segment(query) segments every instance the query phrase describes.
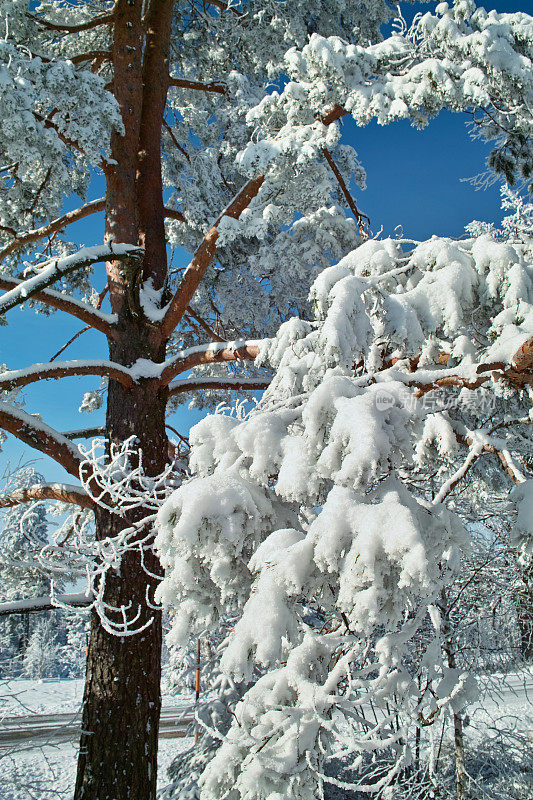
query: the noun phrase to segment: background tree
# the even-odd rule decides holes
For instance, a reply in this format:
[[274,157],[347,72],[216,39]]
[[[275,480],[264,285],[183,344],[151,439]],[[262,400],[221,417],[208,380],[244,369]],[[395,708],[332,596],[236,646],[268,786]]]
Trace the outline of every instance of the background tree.
[[[153,798],[155,790],[162,620],[152,601],[160,573],[149,527],[156,508],[183,474],[169,467],[165,417],[168,407],[188,393],[265,387],[272,370],[220,372],[220,365],[254,360],[259,348],[253,337],[274,334],[280,320],[295,312],[309,317],[308,286],[320,271],[359,243],[365,223],[347,189],[349,177],[364,178],[353,150],[340,144],[339,118],[350,112],[361,125],[375,116],[381,123],[407,117],[422,125],[441,108],[484,109],[476,121],[480,135],[497,138],[491,165],[509,178],[528,175],[531,161],[527,111],[530,100],[529,17],[492,17],[465,1],[420,19],[412,30],[403,27],[384,45],[378,27],[392,16],[388,3],[250,2],[238,7],[167,0],[103,0],[71,6],[56,0],[31,8],[26,1],[0,2],[7,33],[1,43],[3,124],[0,139],[2,156],[1,215],[3,312],[26,300],[69,313],[106,337],[110,359],[54,362],[2,375],[0,388],[9,392],[44,379],[90,374],[107,381],[106,457],[89,454],[11,401],[0,406],[0,426],[56,460],[84,486],[48,485],[25,490],[11,501],[57,498],[95,511],[96,543],[83,527],[77,534],[78,555],[92,564],[94,594],[76,798]],[[105,210],[105,244],[76,252],[65,231],[71,223]],[[186,271],[168,262],[167,247],[183,246],[194,254]],[[90,177],[102,170],[106,196],[90,198]],[[106,279],[90,283],[91,266],[107,259]],[[77,209],[63,214],[62,201],[76,193],[85,202]],[[199,366],[203,374],[178,378]],[[494,59],[503,47],[506,59]]]

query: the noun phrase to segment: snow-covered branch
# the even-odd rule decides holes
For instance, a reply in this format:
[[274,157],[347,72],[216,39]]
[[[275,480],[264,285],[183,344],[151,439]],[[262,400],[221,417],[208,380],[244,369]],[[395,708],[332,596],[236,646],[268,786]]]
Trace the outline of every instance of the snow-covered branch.
[[245,341],[241,340],[233,342],[214,342],[207,345],[195,346],[179,352],[174,356],[166,361],[161,372],[161,380],[164,385],[168,385],[175,376],[203,364],[238,361],[243,360],[254,360],[259,353],[261,340],[255,340]]
[[5,372],[0,375],[0,390],[9,391],[15,388],[20,387],[42,380],[57,379],[72,376],[94,375],[111,378],[123,384],[126,388],[130,388],[134,382],[128,369],[116,363],[102,360],[87,360],[83,361],[76,361],[37,363],[25,369]]
[[44,423],[36,417],[30,415],[20,409],[6,403],[0,402],[0,427],[33,448],[44,453],[60,464],[71,474],[78,478],[80,466],[83,461],[82,455],[76,446],[60,433]]
[[16,614],[47,611],[66,607],[87,607],[91,605],[92,599],[83,593],[74,593],[55,596],[48,595],[20,600],[0,603],[0,617],[12,614]]
[[63,32],[69,34],[74,33],[78,33],[93,29],[103,25],[110,25],[114,19],[114,13],[101,15],[82,23],[71,25],[47,20],[27,12],[26,16],[30,19],[48,30]]
[[119,261],[134,258],[140,258],[144,252],[142,248],[127,244],[117,244],[111,242],[107,244],[88,248],[83,248],[73,255],[47,262],[40,267],[37,275],[22,282],[17,286],[3,295],[0,299],[0,313],[4,313],[28,299],[64,276],[69,273],[88,266],[111,258],[115,261]]
[[53,483],[44,483],[22,488],[4,495],[0,497],[0,508],[8,508],[25,503],[36,502],[43,500],[56,500],[64,503],[68,503],[92,510],[95,506],[93,501],[85,491],[79,486],[67,484]]
[[1,260],[15,251],[34,241],[51,235],[63,229],[67,226],[84,218],[90,215],[105,210],[105,197],[92,201],[77,209],[69,212],[54,220],[47,225],[22,233],[16,235],[13,240],[0,251],[0,260]]
[[222,219],[227,216],[237,220],[257,195],[265,179],[262,174],[248,181],[248,182],[222,212],[206,234],[184,274],[181,282],[169,305],[161,326],[163,336],[168,337],[180,321],[216,252],[216,243],[219,237],[218,226]]

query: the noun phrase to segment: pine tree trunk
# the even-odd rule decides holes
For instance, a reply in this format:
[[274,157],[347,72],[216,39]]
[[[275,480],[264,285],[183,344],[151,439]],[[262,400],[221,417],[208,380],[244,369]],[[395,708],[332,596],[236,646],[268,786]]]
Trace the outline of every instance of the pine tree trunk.
[[[138,551],[133,550],[123,558],[119,574],[113,572],[107,575],[105,600],[111,607],[130,606],[128,616],[134,616],[141,608],[141,615],[134,625],[138,628],[151,618],[151,625],[139,634],[121,637],[107,632],[95,612],[92,616],[88,653],[81,740],[75,796],[75,800],[154,800],[156,787],[158,731],[160,708],[161,635],[161,614],[146,606],[146,597],[153,601],[153,594],[157,581],[149,576],[143,568]],[[153,395],[146,386],[126,394],[119,384],[113,383],[109,391],[108,426],[113,439],[123,439],[137,430],[143,449],[143,464],[154,473],[160,472],[166,463],[167,445],[164,428],[164,399]],[[116,535],[122,523],[118,517],[100,509],[97,513],[97,534],[99,538]],[[158,573],[156,558],[146,551],[143,560],[148,571]],[[108,617],[119,622],[119,616],[110,612]]]
[[[107,267],[111,306],[119,318],[119,334],[109,341],[110,359],[128,367],[141,358],[160,363],[165,359],[166,344],[158,328],[143,315],[139,300],[139,282],[151,279],[155,290],[165,286],[167,267],[161,171],[161,129],[168,87],[168,58],[173,0],[117,0],[114,9],[112,57],[114,75],[113,90],[122,114],[125,132],[111,134],[111,163],[106,166],[106,240],[144,245],[145,251],[141,274],[138,263],[110,263]],[[154,800],[156,791],[158,730],[160,710],[161,614],[149,607],[157,581],[147,573],[160,574],[156,556],[146,551],[144,555],[145,571],[137,549],[124,556],[119,573],[107,574],[105,602],[114,607],[127,606],[132,617],[141,609],[136,628],[151,618],[151,625],[140,634],[122,637],[106,632],[97,614],[92,615],[88,652],[81,741],[74,800]],[[168,456],[168,443],[165,431],[166,390],[147,377],[128,390],[114,380],[109,383],[106,428],[109,441],[120,443],[136,435],[146,474],[155,476],[164,469]],[[116,535],[124,523],[119,516],[100,508],[95,515],[98,539]]]

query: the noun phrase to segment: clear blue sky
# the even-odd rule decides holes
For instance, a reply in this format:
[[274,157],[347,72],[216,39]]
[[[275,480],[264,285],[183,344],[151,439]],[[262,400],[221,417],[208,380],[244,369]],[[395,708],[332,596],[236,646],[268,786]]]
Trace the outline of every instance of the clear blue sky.
[[[382,226],[385,234],[392,233],[396,225],[402,225],[405,236],[418,239],[427,238],[433,234],[459,236],[471,219],[499,221],[501,217],[499,187],[498,183],[484,191],[476,191],[471,184],[462,180],[483,171],[488,147],[470,140],[465,124],[466,115],[443,112],[422,131],[414,129],[405,121],[384,128],[373,123],[365,128],[357,128],[351,119],[343,122],[344,139],[355,147],[367,172],[367,189],[363,192],[353,189],[357,204],[371,219],[372,230],[376,232]],[[59,311],[48,318],[28,310],[15,309],[8,313],[9,327],[0,327],[0,362],[5,362],[10,369],[22,368],[32,363],[48,360],[82,325]],[[27,412],[40,413],[44,421],[61,431],[101,423],[104,417],[101,411],[91,415],[77,413],[83,393],[97,387],[97,378],[72,378],[41,383],[25,392]],[[60,467],[9,437],[3,448],[2,463],[38,457],[37,468],[50,480],[65,480],[66,476]],[[88,331],[61,358],[92,358],[107,357],[103,335]],[[103,241],[103,215],[98,215],[71,227],[72,234],[81,245],[91,245]],[[489,0],[484,7],[505,11],[533,11],[532,0],[503,1]],[[200,418],[200,413],[182,410],[171,422],[183,433]],[[95,287],[100,290],[104,284],[103,264],[96,267]],[[103,193],[103,182],[95,181],[95,192]],[[78,204],[73,197],[65,207],[74,208]],[[430,9],[434,4],[414,8]]]

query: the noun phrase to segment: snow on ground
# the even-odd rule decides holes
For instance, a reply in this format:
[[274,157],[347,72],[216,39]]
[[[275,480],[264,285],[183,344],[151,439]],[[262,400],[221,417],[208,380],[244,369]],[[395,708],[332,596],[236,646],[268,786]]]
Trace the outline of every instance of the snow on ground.
[[[73,743],[64,743],[59,745],[30,748],[0,758],[0,800],[71,800],[75,779],[77,752],[77,746]],[[159,741],[158,789],[163,788],[167,783],[167,769],[176,755],[193,744],[193,738],[180,738]]]
[[[66,679],[62,680],[46,679],[39,681],[27,679],[0,680],[0,725],[2,718],[9,716],[26,716],[32,714],[74,713],[82,706],[84,679]],[[162,691],[163,706],[175,706],[192,700],[191,695],[179,694],[172,694],[163,684]]]
[[[77,752],[77,743],[65,743],[36,747],[22,741],[17,747],[0,755],[0,800],[70,800],[74,783]],[[478,679],[480,693],[478,701],[469,708],[465,731],[468,739],[472,742],[496,731],[521,731],[533,740],[533,666],[518,672],[505,675],[495,674]],[[0,682],[0,720],[6,716],[26,716],[32,713],[46,714],[76,712],[81,708],[83,680],[45,680],[41,682],[18,679]],[[160,739],[159,748],[158,785],[161,789],[167,782],[167,769],[175,755],[193,744],[192,738]],[[174,706],[191,700],[190,695],[172,695],[163,688],[163,706]]]
[[[0,752],[0,800],[70,800],[75,778],[77,751],[77,742],[71,742],[37,747],[28,742],[20,742],[16,746]],[[26,717],[32,714],[76,713],[81,711],[84,684],[83,679],[53,680],[46,679],[40,682],[28,679],[0,680],[0,727],[3,718],[10,716]],[[159,748],[158,784],[161,789],[167,782],[167,769],[174,757],[192,744],[192,738],[160,739]],[[191,696],[172,694],[163,686],[163,706],[175,706],[192,700]]]

